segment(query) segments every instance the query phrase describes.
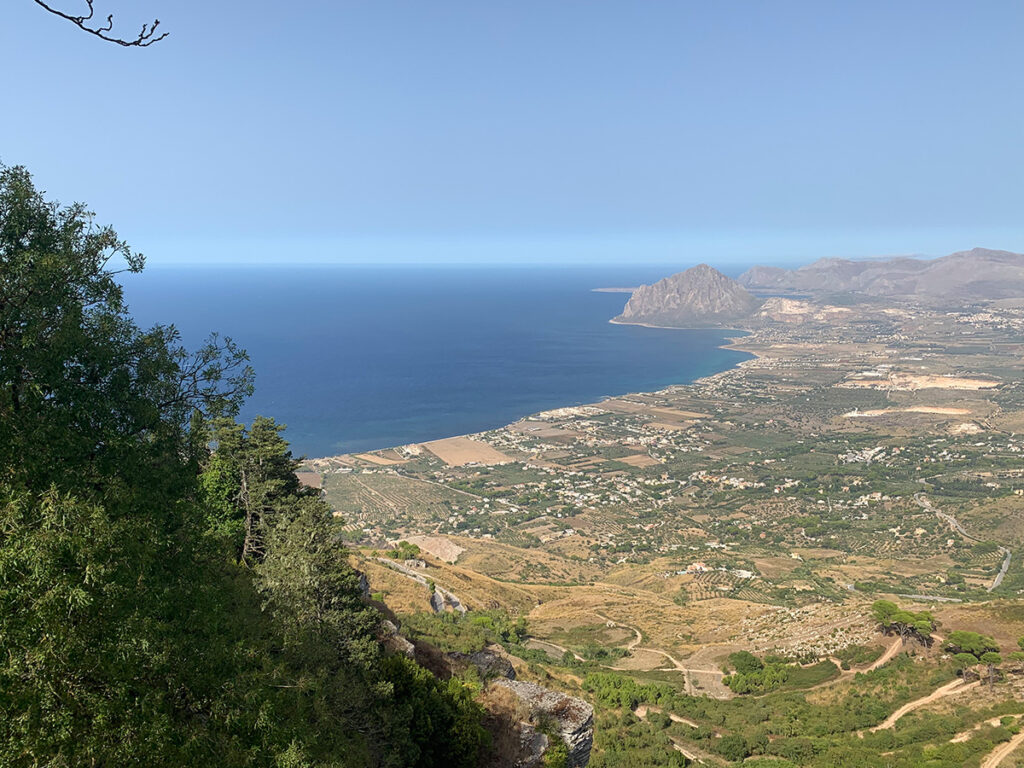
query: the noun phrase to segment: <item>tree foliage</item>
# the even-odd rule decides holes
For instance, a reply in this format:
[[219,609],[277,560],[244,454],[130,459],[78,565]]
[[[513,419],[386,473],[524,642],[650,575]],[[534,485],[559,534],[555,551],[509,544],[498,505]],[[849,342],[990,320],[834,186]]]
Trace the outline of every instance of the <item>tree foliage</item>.
[[902,609],[895,603],[885,600],[878,600],[872,604],[872,615],[879,624],[881,629],[888,634],[894,632],[899,635],[904,643],[909,639],[913,638],[925,645],[931,644],[931,634],[936,625],[933,615],[928,611],[914,612]]
[[127,313],[112,261],[138,272],[144,263],[109,227],[97,227],[85,207],[48,203],[23,169],[0,167],[0,591],[0,764],[7,766],[150,765],[291,766],[471,766],[484,739],[479,709],[461,682],[440,682],[407,660],[388,657],[376,639],[379,616],[362,600],[358,574],[350,567],[326,504],[294,479],[295,462],[274,420],[258,419],[246,428],[229,418],[252,386],[245,354],[230,341],[214,338],[197,353],[184,351],[172,326],[140,330]]

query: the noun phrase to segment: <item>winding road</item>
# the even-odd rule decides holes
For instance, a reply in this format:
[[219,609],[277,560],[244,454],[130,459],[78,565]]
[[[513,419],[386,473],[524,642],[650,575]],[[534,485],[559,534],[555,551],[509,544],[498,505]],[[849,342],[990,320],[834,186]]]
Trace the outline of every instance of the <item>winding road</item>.
[[894,712],[880,724],[871,728],[871,733],[892,728],[898,720],[907,714],[939,699],[952,695],[956,695],[979,686],[982,682],[978,680],[966,684],[962,679],[958,678],[937,689],[926,696],[903,705]]
[[[711,698],[722,699],[731,698],[732,694],[721,682],[725,674],[711,662],[704,662],[699,665],[685,664],[664,650],[657,648],[641,646],[643,636],[639,629],[614,620],[599,613],[594,614],[606,622],[608,626],[620,626],[633,632],[636,637],[625,646],[630,652],[637,650],[651,653],[662,656],[672,664],[674,670],[683,673],[684,691],[687,695],[695,696],[707,693]],[[699,684],[699,679],[695,683],[695,676],[705,676],[704,683],[709,683],[715,687]],[[609,667],[618,671],[633,671],[626,667]]]
[[901,638],[896,637],[890,645],[882,655],[868,666],[865,671],[869,672],[878,669],[897,655],[902,649],[904,644]]
[[[982,540],[968,533],[957,519],[953,516],[934,508],[931,503],[922,492],[914,493],[914,499],[923,509],[933,512],[939,518],[947,523],[958,533],[963,537],[971,541],[978,542]],[[992,592],[1002,584],[1011,562],[1012,554],[1008,548],[1000,545],[998,549],[1004,558],[999,571],[987,591]],[[926,597],[924,596],[909,596],[913,597]],[[939,598],[927,598],[931,599],[941,599]]]

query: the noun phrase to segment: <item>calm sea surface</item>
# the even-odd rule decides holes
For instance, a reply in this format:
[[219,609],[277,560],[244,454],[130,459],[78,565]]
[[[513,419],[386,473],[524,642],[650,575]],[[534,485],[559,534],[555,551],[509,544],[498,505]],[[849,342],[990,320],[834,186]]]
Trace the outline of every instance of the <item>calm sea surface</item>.
[[292,268],[247,266],[227,268],[154,268],[126,279],[126,297],[140,324],[176,323],[189,347],[199,344],[211,330],[230,336],[248,350],[257,373],[256,392],[241,416],[269,415],[288,426],[286,434],[296,455],[320,456],[392,446],[495,428],[537,411],[683,383],[731,367],[748,356],[719,348],[727,334],[710,330],[661,330],[607,323],[622,309],[628,294],[594,292],[592,288],[650,283],[673,270],[663,267],[602,268],[301,266]]

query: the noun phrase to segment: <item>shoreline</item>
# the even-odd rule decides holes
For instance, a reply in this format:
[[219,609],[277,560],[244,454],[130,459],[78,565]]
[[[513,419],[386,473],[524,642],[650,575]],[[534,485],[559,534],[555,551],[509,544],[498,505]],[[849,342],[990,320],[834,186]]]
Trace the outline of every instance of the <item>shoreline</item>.
[[[617,395],[609,395],[597,401],[557,406],[545,410],[573,407],[599,407],[606,401],[625,397],[641,395],[653,395],[673,389],[693,386],[740,369],[753,360],[762,359],[764,355],[752,349],[742,347],[739,341],[745,337],[725,336],[727,343],[721,344],[716,348],[740,352],[750,355],[750,359],[742,360],[727,368],[695,379],[689,383],[671,384],[656,390],[644,391],[639,390],[627,392]],[[391,450],[411,445],[421,446],[429,442],[481,435],[486,432],[510,426],[515,421],[474,432],[446,435],[419,442],[390,445],[379,448],[353,451],[325,456],[305,457],[304,461],[322,461],[335,458]],[[612,318],[609,323],[620,325],[632,325],[670,330],[717,330],[725,332],[737,331],[750,336],[754,332],[739,328],[726,328],[709,326],[693,328],[684,328],[620,322]],[[517,421],[522,421],[545,411],[535,411],[520,417]]]
[[735,327],[714,325],[694,326],[667,326],[638,322],[622,321],[617,318],[613,318],[608,321],[609,324],[628,326],[635,326],[655,329],[676,330],[717,330],[725,332],[738,331],[748,334],[752,332],[742,328]]

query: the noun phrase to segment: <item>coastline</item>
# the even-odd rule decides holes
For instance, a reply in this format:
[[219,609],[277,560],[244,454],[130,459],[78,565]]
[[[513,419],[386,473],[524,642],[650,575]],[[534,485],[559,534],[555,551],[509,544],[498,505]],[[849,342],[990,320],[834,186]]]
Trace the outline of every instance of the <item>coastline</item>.
[[[555,407],[600,407],[603,402],[624,397],[643,395],[654,395],[672,390],[695,386],[741,369],[753,361],[764,358],[764,354],[754,349],[743,347],[740,342],[754,333],[745,329],[710,326],[686,328],[622,322],[612,318],[609,323],[619,325],[634,325],[644,327],[671,330],[719,330],[727,333],[732,331],[741,332],[747,336],[725,336],[727,343],[721,344],[716,348],[740,352],[750,355],[749,359],[739,361],[730,367],[698,378],[689,383],[671,384],[663,388],[649,391],[633,391],[604,397],[597,401]],[[473,432],[438,436],[427,441],[385,446],[381,448],[326,456],[306,457],[306,461],[322,461],[347,456],[391,450],[409,445],[423,445],[429,442],[459,438],[471,438],[492,430],[507,427],[515,421],[488,429]],[[543,411],[535,411],[520,417],[519,421],[536,415]]]
[[657,329],[674,330],[718,330],[726,332],[733,331],[741,331],[745,333],[751,333],[748,330],[737,327],[713,325],[693,326],[667,326],[638,322],[623,321],[616,318],[612,318],[607,322],[614,325],[633,326]]

